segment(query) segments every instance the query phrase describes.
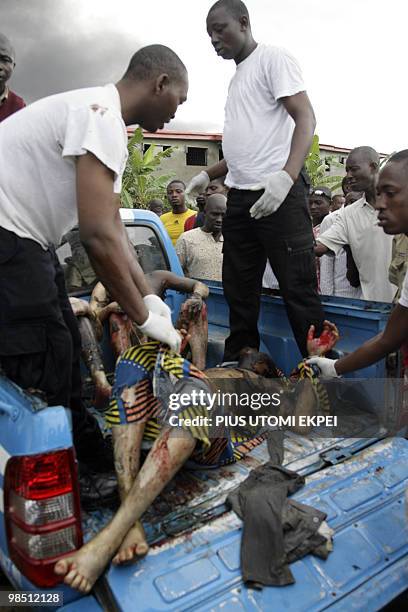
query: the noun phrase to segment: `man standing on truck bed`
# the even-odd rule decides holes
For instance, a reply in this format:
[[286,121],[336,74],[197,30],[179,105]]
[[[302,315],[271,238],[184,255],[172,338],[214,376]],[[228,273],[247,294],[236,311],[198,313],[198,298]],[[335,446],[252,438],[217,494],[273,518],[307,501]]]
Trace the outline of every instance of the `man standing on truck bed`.
[[223,285],[230,312],[230,334],[226,341],[224,360],[234,360],[244,346],[259,347],[258,319],[263,275],[267,258],[277,279],[296,341],[302,354],[307,356],[306,337],[310,324],[315,324],[319,335],[324,316],[318,295],[312,231],[307,202],[309,184],[302,167],[311,144],[315,123],[314,113],[306,92],[300,69],[295,59],[284,49],[258,43],[253,39],[247,7],[239,0],[220,0],[211,7],[207,17],[207,30],[216,53],[224,59],[233,59],[238,67],[230,84],[225,110],[223,137],[224,160],[193,178],[186,191],[203,191],[211,179],[227,174],[225,182],[229,189],[227,211],[223,224],[224,246]]
[[65,233],[78,223],[80,235],[96,274],[123,309],[145,334],[178,350],[181,338],[171,323],[170,310],[158,296],[153,295],[131,247],[119,214],[121,181],[127,158],[127,124],[138,124],[153,133],[174,117],[178,106],[186,100],[188,85],[186,68],[174,51],[162,45],[152,45],[141,49],[131,59],[127,71],[118,83],[63,93],[43,99],[22,110],[0,125],[0,338],[0,366],[6,375],[23,388],[41,391],[49,405],[69,406],[72,410],[74,441],[79,459],[86,463],[92,459],[99,463],[103,461],[97,427],[82,406],[79,364],[80,340],[77,324],[66,293],[63,271],[54,252]]

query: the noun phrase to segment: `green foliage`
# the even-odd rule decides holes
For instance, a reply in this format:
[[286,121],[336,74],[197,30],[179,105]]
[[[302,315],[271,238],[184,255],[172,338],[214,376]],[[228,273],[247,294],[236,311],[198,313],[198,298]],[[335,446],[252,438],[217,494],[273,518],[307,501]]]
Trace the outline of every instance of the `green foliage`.
[[121,197],[121,206],[127,208],[146,208],[149,201],[154,198],[159,198],[166,202],[166,187],[169,181],[173,178],[174,174],[160,175],[156,173],[163,159],[169,158],[178,147],[170,147],[164,151],[156,151],[156,145],[151,144],[143,154],[143,135],[142,130],[139,126],[135,131],[128,143],[128,149],[129,155],[123,178]]
[[328,163],[333,166],[340,168],[344,168],[336,159],[335,161],[334,156],[326,156],[324,160],[320,157],[319,140],[318,135],[314,135],[311,147],[308,155],[305,161],[305,166],[313,187],[321,186],[325,186],[334,191],[340,188],[343,176],[337,175],[330,175],[326,174],[325,164]]

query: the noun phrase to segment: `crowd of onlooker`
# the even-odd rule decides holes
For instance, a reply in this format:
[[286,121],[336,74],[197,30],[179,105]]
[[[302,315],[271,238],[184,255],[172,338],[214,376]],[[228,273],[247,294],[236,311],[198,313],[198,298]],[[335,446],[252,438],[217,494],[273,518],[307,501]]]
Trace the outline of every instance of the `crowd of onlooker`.
[[[346,173],[342,181],[341,192],[333,194],[329,187],[322,185],[311,187],[308,200],[310,217],[315,243],[317,280],[319,293],[323,295],[388,302],[398,298],[407,267],[408,257],[408,239],[403,233],[393,237],[384,233],[376,223],[375,200],[375,186],[380,166],[380,156],[370,147],[358,147],[351,152],[347,160]],[[226,212],[226,197],[228,190],[221,178],[211,181],[205,192],[199,194],[196,198],[196,211],[186,205],[185,183],[176,178],[167,186],[167,198],[172,210],[163,214],[164,204],[159,200],[151,200],[148,208],[159,215],[174,245],[185,275],[194,278],[222,281],[222,220]],[[279,284],[268,261],[263,278],[263,288],[279,291]],[[217,199],[211,196],[218,194]]]

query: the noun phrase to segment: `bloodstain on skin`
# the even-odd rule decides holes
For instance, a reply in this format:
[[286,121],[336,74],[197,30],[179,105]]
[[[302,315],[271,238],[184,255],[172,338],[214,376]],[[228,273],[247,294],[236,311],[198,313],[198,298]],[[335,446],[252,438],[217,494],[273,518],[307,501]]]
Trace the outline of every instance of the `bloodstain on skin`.
[[202,304],[200,310],[191,305],[188,300],[182,304],[179,317],[176,325],[177,329],[181,329],[186,330],[187,336],[183,341],[182,352],[185,348],[186,343],[190,345],[191,353],[191,361],[198,369],[202,370],[205,368],[208,337],[208,326],[207,309],[206,304]]
[[162,478],[166,478],[167,474],[171,471],[171,462],[169,454],[168,444],[168,440],[170,435],[170,430],[166,430],[162,436],[152,450],[152,458],[157,465],[159,471]]
[[120,355],[132,345],[131,339],[132,323],[125,314],[113,313],[109,315],[109,323],[111,343],[114,353],[116,357]]

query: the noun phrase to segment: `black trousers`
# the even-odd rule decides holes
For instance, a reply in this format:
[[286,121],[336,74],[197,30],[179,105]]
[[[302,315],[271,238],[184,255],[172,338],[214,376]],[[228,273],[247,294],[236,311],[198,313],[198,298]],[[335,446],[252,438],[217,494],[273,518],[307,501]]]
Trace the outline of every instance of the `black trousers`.
[[22,238],[0,227],[0,365],[4,373],[14,382],[24,389],[38,389],[49,406],[60,405],[71,408],[74,440],[78,458],[86,462],[87,458],[93,459],[103,438],[96,421],[86,410],[81,400],[81,387],[80,364],[81,342],[77,323],[66,292],[64,274],[53,248],[45,251],[36,241]]
[[268,258],[279,284],[295,339],[302,355],[307,356],[306,338],[309,325],[314,324],[319,334],[325,317],[318,294],[312,227],[307,205],[308,181],[302,172],[279,209],[273,214],[258,220],[251,218],[249,210],[263,192],[231,189],[228,195],[227,213],[223,223],[224,248],[223,267],[223,286],[230,313],[230,334],[225,343],[224,361],[237,359],[241,349],[247,346],[259,348],[260,339],[257,326],[264,269]]

